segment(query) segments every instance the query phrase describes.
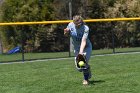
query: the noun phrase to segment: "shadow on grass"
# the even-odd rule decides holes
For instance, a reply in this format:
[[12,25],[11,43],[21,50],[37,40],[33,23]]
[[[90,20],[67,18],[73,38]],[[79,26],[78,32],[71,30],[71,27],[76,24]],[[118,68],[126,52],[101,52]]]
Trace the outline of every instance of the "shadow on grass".
[[93,80],[89,81],[90,84],[94,85],[105,82],[104,80]]

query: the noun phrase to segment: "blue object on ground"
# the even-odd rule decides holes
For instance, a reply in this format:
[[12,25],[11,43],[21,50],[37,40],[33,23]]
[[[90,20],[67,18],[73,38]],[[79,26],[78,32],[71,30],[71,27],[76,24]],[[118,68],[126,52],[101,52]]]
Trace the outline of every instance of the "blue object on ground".
[[8,54],[13,54],[19,52],[20,52],[20,47],[16,47],[8,51]]

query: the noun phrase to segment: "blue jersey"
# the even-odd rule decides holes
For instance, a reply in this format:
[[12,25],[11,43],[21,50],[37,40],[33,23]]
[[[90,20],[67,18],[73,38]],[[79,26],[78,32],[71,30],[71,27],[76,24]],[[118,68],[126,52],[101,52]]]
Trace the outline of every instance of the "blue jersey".
[[70,30],[70,35],[72,38],[73,42],[72,42],[74,46],[74,49],[78,51],[79,51],[81,43],[81,41],[83,37],[86,38],[87,43],[86,41],[86,47],[84,48],[89,48],[87,47],[91,48],[91,46],[92,48],[91,43],[88,37],[89,32],[89,28],[86,24],[85,26],[84,24],[79,27],[76,27],[74,23],[72,22],[68,24],[67,28],[71,29]]

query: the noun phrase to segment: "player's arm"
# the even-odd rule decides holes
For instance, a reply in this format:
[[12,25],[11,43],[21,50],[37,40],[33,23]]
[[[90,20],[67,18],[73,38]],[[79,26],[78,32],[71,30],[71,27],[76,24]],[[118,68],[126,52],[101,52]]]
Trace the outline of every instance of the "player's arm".
[[70,34],[71,23],[67,24],[69,25],[64,29],[64,34],[65,36],[69,36]]
[[84,34],[82,38],[81,43],[79,54],[83,54],[83,52],[85,48],[86,45],[89,32],[89,30],[88,26],[85,26],[85,29]]
[[65,28],[64,31],[64,35],[66,36],[70,35],[69,34],[70,29],[69,28]]
[[84,48],[85,50],[86,43],[86,39],[87,38],[83,37],[81,43],[79,54],[83,54]]

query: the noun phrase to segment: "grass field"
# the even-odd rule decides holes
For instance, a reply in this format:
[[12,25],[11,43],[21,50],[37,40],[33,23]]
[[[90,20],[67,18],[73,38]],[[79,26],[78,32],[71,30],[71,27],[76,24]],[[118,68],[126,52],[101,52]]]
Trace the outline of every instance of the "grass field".
[[[44,59],[59,58],[64,58],[69,57],[69,53],[68,51],[66,52],[56,52],[46,53],[48,52],[44,53],[24,53],[24,60],[29,60]],[[20,53],[16,53],[18,54],[10,54],[12,55],[4,54],[0,54],[0,63],[3,62],[22,61],[22,54]],[[117,53],[130,52],[137,52],[139,51],[140,53],[140,47],[135,47],[133,48],[115,48],[115,52]],[[104,48],[106,49],[94,50],[93,49],[92,54],[96,55],[107,54],[111,54],[113,53],[113,49],[108,49]],[[74,56],[73,52],[72,51],[71,56]]]
[[87,86],[83,86],[82,83],[82,78],[83,80],[82,74],[76,70],[74,65],[73,58],[64,59],[56,60],[49,60],[37,62],[14,63],[8,64],[0,64],[0,93],[139,93],[140,89],[140,74],[139,67],[140,69],[140,64],[139,57],[140,59],[140,54],[128,54],[124,55],[118,55],[102,56],[98,56],[92,57],[90,61],[91,69],[93,76],[90,81],[90,84]]

